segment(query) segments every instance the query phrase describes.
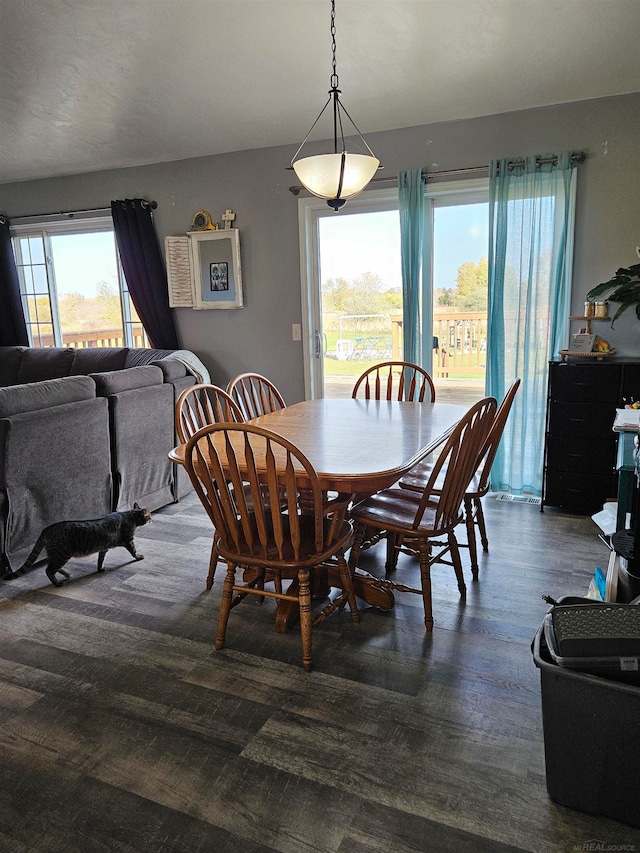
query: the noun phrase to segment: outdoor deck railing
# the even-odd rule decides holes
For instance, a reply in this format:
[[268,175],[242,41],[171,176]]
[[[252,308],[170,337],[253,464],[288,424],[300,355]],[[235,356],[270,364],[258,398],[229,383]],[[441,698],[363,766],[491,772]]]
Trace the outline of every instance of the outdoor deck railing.
[[[107,329],[84,331],[63,331],[63,346],[67,347],[84,348],[115,347],[122,347],[126,346],[121,328]],[[147,344],[144,332],[141,328],[135,328],[133,332],[133,348],[146,348]],[[53,335],[42,334],[35,346],[50,347],[55,346]]]
[[[454,378],[464,376],[483,376],[486,364],[487,312],[445,313],[434,313],[433,324],[434,350],[433,355],[433,378]],[[392,358],[402,360],[402,315],[395,315],[391,317],[392,331]]]

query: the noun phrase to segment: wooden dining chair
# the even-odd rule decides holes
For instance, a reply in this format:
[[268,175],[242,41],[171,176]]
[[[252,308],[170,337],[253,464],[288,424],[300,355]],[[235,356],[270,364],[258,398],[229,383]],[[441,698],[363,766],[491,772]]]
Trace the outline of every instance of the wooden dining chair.
[[[497,412],[492,426],[481,453],[481,462],[465,492],[463,503],[467,536],[467,543],[458,543],[462,547],[468,547],[473,580],[477,580],[479,571],[475,529],[477,525],[484,552],[488,551],[488,540],[481,499],[489,492],[491,470],[506,424],[517,391],[521,381],[518,377],[509,388]],[[399,480],[399,484],[402,488],[422,492],[432,471],[432,465],[428,463],[420,463]],[[440,486],[439,482],[433,492],[437,494]]]
[[268,378],[256,373],[245,373],[237,376],[228,383],[227,390],[228,394],[232,397],[242,411],[245,420],[249,420],[286,407],[284,399],[274,384]]
[[176,403],[176,430],[181,443],[186,443],[193,434],[205,426],[223,422],[244,422],[245,418],[237,403],[223,388],[210,384],[196,384],[184,390],[180,395]]
[[[223,388],[209,384],[196,384],[184,390],[177,399],[175,412],[176,430],[180,441],[183,445],[200,429],[205,426],[223,422],[244,422],[244,417],[237,404]],[[217,546],[217,537],[214,531],[206,585],[207,590],[212,588],[219,557]]]
[[[274,598],[279,602],[289,602],[299,608],[304,669],[312,670],[312,627],[348,602],[353,622],[359,622],[359,616],[351,575],[344,555],[353,538],[352,527],[346,516],[349,499],[345,495],[328,502],[324,496],[315,469],[295,445],[277,434],[251,424],[223,424],[204,428],[191,437],[186,449],[185,465],[195,489],[217,532],[219,553],[228,563],[222,596],[215,645],[220,650],[224,645],[230,611],[248,595]],[[318,566],[332,557],[336,558],[343,591],[312,620],[310,581]],[[237,568],[248,570],[243,584],[237,584],[235,578]],[[281,507],[280,494],[286,494],[286,505]],[[285,593],[282,581],[292,579]],[[273,583],[273,590],[264,587]]]
[[365,399],[425,402],[435,402],[436,394],[435,388],[432,378],[424,369],[413,363],[402,361],[387,361],[375,365],[368,369],[359,377],[354,386],[352,396],[355,400],[359,395]]
[[[387,569],[389,573],[397,568],[397,558],[400,551],[419,556],[421,587],[417,588],[385,579],[378,582],[382,588],[421,594],[423,599],[425,627],[429,632],[433,627],[431,585],[431,565],[438,561],[453,566],[461,598],[467,595],[455,529],[463,520],[462,504],[465,492],[477,468],[481,450],[494,420],[497,405],[494,398],[488,396],[471,407],[452,432],[434,464],[429,478],[421,494],[410,490],[394,488],[384,490],[356,505],[351,511],[351,517],[356,523],[355,538],[349,561],[353,572],[356,568],[365,534],[370,528],[385,532],[387,542]],[[442,485],[437,494],[433,491],[443,471]]]

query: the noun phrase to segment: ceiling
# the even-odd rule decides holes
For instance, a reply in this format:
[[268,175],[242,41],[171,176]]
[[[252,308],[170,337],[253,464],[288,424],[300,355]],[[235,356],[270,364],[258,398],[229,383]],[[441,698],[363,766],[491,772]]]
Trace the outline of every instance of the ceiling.
[[[330,0],[0,0],[0,183],[152,163],[254,148],[291,144],[292,156],[326,99],[331,69]],[[363,133],[492,114],[640,90],[640,2],[636,0],[336,0],[337,66],[343,101]],[[326,138],[332,135],[328,121],[312,138]]]

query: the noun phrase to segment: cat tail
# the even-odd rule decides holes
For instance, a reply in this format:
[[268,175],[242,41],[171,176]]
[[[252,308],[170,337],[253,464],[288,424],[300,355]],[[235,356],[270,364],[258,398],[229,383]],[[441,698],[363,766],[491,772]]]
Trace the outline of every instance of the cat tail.
[[40,535],[27,559],[21,567],[17,569],[12,573],[6,576],[8,578],[16,578],[19,574],[23,574],[27,570],[31,568],[36,561],[38,556],[43,549],[45,544],[45,535],[44,530]]

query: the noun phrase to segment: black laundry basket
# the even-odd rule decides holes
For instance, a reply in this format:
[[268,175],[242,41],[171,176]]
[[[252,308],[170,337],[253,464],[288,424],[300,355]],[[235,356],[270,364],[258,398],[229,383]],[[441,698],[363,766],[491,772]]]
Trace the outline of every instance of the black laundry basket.
[[557,802],[591,814],[609,817],[640,828],[640,687],[563,667],[553,662],[544,638],[542,625],[536,635],[533,647],[534,662],[540,673],[547,790],[551,798]]

